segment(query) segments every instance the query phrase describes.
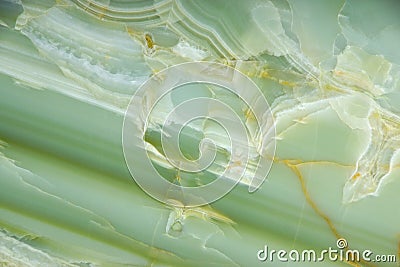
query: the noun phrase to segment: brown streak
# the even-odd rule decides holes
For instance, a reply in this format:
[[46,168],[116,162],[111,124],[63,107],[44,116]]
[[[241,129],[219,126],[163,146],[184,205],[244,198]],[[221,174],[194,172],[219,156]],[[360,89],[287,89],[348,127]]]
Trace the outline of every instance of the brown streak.
[[[334,225],[327,215],[322,211],[319,208],[310,196],[305,183],[304,178],[296,165],[302,164],[300,163],[302,162],[283,160],[283,161],[287,167],[288,166],[296,175],[299,179],[301,186],[302,191],[305,197],[307,202],[316,213],[325,221],[332,232],[337,239],[343,238],[339,233]],[[349,265],[358,267],[362,267],[363,266],[356,262],[345,261],[345,263],[349,264]],[[366,262],[365,261],[361,259],[361,262],[366,266],[375,266],[370,263]],[[399,255],[400,253],[400,241],[399,243]],[[348,246],[345,250],[347,251],[349,248]]]

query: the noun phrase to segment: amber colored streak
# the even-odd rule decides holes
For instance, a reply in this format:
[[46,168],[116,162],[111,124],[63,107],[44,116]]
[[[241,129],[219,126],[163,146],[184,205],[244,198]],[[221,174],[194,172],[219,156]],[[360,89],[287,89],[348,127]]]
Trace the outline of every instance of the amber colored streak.
[[317,214],[325,220],[328,225],[330,229],[334,234],[337,239],[342,238],[342,237],[338,232],[336,228],[333,224],[332,222],[327,215],[320,210],[315,203],[311,198],[306,187],[306,185],[303,177],[301,173],[298,169],[296,165],[293,164],[288,161],[284,161],[287,166],[294,172],[299,179],[301,186],[302,191],[305,197],[307,202],[313,209]]
[[[296,165],[300,163],[301,162],[295,161],[283,160],[283,161],[296,175],[299,179],[301,186],[302,191],[305,197],[307,202],[312,208],[327,224],[330,229],[333,233],[336,238],[336,239],[343,238],[339,233],[334,225],[328,216],[323,212],[322,212],[310,196],[309,192],[308,192],[304,178],[299,170]],[[346,261],[346,263],[352,266],[361,267],[360,263],[354,262]],[[362,260],[361,260],[365,266],[375,266],[371,264]],[[400,252],[400,242],[399,244],[399,254]],[[345,249],[347,250],[350,248],[348,247]]]
[[357,172],[357,173],[353,175],[351,179],[354,180],[356,180],[361,177],[361,176],[360,172]]
[[149,34],[145,34],[145,38],[147,46],[149,49],[153,49],[154,45],[154,41],[153,41],[151,36]]

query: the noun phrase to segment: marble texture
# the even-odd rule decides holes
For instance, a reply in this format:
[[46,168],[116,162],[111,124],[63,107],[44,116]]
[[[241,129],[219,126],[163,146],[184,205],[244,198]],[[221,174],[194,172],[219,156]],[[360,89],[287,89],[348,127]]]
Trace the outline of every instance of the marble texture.
[[[399,189],[400,107],[400,22],[398,1],[356,0],[314,1],[308,0],[192,1],[166,0],[158,1],[87,0],[29,1],[5,0],[0,5],[0,138],[1,142],[0,167],[0,256],[11,263],[34,266],[47,261],[50,266],[205,266],[253,266],[259,263],[256,253],[266,244],[277,249],[322,249],[334,247],[338,238],[346,238],[351,249],[371,249],[375,254],[396,255],[399,259],[400,229]],[[189,209],[172,208],[149,198],[131,179],[122,154],[121,133],[124,112],[133,93],[152,75],[169,66],[194,61],[218,62],[233,67],[251,78],[259,87],[269,103],[276,123],[276,150],[270,175],[258,192],[248,194],[245,179],[226,196],[208,206]],[[217,127],[210,124],[193,124],[182,144],[184,155],[196,157],[198,142],[207,133],[220,148],[216,165],[199,177],[180,171],[167,162],[160,146],[159,120],[162,113],[186,98],[202,96],[223,100],[231,104],[250,128],[252,116],[236,97],[217,87],[194,85],[188,96],[178,92],[160,106],[145,137],[154,163],[166,179],[188,185],[197,185],[216,178],[230,150]],[[394,263],[360,263],[355,266],[395,266]],[[324,266],[341,266],[347,263],[327,261]],[[309,266],[313,263],[290,263],[296,266]]]

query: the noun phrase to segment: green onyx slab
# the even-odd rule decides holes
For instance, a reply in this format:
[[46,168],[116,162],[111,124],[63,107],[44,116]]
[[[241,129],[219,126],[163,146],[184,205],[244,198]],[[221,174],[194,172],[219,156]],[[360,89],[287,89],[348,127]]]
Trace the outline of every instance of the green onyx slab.
[[[0,266],[354,266],[398,266],[400,255],[399,165],[400,161],[400,54],[397,47],[400,42],[400,2],[393,0],[342,0],[328,1],[292,0],[210,1],[158,0],[154,1],[86,0],[5,0],[0,3]],[[209,62],[226,68],[226,78],[237,70],[256,85],[267,102],[262,123],[268,124],[267,111],[272,113],[274,134],[271,140],[259,131],[254,108],[259,98],[243,104],[243,97],[215,84],[196,83],[177,88],[156,103],[142,136],[147,157],[161,176],[175,185],[195,187],[217,181],[227,167],[233,173],[245,170],[243,178],[230,192],[214,202],[198,207],[181,207],[173,198],[169,204],[157,201],[140,188],[127,168],[122,141],[124,117],[132,97],[153,74],[161,85],[166,78],[156,75],[173,66],[192,62]],[[201,172],[182,171],[169,160],[161,136],[176,131],[176,125],[170,123],[164,130],[163,122],[172,109],[194,98],[206,98],[227,104],[247,129],[251,141],[237,140],[231,144],[226,129],[211,120],[195,120],[184,128],[178,141],[183,158],[194,161],[202,155],[202,138],[213,140],[216,156],[209,168]],[[326,256],[323,262],[302,260],[259,259],[259,251],[267,246],[270,250],[314,250],[317,256],[330,247],[343,252],[371,250],[373,260],[331,260]],[[254,193],[248,189],[260,158],[273,162],[267,178]],[[245,145],[249,148],[248,162],[231,159],[233,148]],[[150,92],[139,107],[146,111],[152,100]],[[262,150],[276,143],[275,153],[267,157]],[[242,88],[241,94],[252,95],[251,88]],[[338,249],[338,240],[346,240],[347,246]],[[378,261],[377,255],[385,257],[386,262]],[[197,109],[207,112],[209,105]],[[148,160],[138,156],[136,162]]]

